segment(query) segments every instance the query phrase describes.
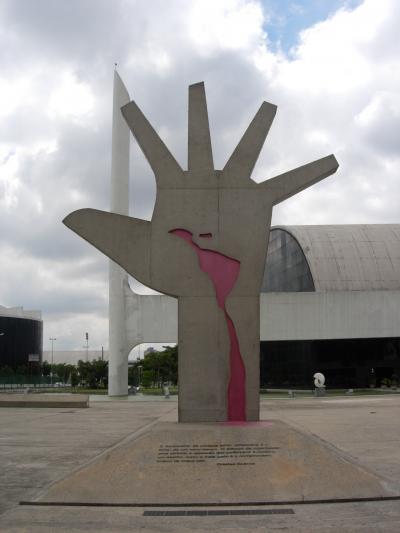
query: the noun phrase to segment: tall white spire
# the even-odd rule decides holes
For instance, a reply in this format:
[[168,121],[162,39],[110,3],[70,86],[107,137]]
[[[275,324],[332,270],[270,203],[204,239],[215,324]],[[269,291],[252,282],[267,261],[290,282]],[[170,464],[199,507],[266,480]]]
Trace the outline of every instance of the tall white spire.
[[[122,396],[128,394],[128,362],[129,348],[127,340],[126,323],[126,313],[124,291],[124,286],[128,279],[127,273],[110,259],[109,268],[109,374],[108,392],[110,396]],[[113,99],[112,136],[111,181],[111,200],[110,211],[116,213],[129,216],[129,163],[130,131],[121,113],[121,107],[129,103],[130,97],[116,69],[114,75]]]

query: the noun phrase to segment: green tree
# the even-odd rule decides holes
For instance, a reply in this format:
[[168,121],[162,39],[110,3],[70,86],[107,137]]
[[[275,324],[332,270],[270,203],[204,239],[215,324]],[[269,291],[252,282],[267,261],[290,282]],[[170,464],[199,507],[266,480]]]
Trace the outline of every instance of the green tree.
[[82,361],[83,360],[78,361],[78,371],[82,382],[91,388],[97,388],[106,387],[108,383],[108,362],[101,359],[97,359],[95,360],[86,362]]
[[131,386],[138,386],[139,384],[139,373],[140,375],[139,364],[140,362],[141,361],[137,360],[132,363],[134,364],[130,364],[128,368],[128,384]]
[[10,367],[6,365],[0,368],[0,376],[3,377],[9,377],[14,376],[14,370]]
[[96,382],[98,387],[108,387],[108,362],[103,360],[100,358],[92,361],[92,368],[95,376]]
[[41,365],[37,362],[33,362],[29,363],[29,371],[30,375],[34,376],[41,375]]
[[161,387],[165,381],[176,385],[178,377],[178,346],[170,347],[165,345],[163,351],[155,351],[147,354],[143,360],[136,360],[131,366],[130,375],[132,380],[130,383],[135,385],[139,383],[139,367],[142,367],[142,375],[141,384],[145,387],[155,386],[156,387]]
[[71,371],[71,367],[73,366],[65,363],[57,363],[59,364],[52,365],[53,372],[53,376],[55,375],[59,378],[57,379],[63,383],[65,383],[68,381]]
[[28,374],[28,370],[26,366],[24,365],[20,365],[16,368],[16,372],[15,373],[19,375],[24,376]]
[[51,366],[47,361],[43,361],[41,365],[41,371],[43,376],[49,376],[51,371]]
[[78,372],[75,366],[72,366],[71,373],[70,371],[70,376],[71,386],[73,387],[77,387],[79,383],[79,377]]
[[176,345],[172,347],[164,346],[164,350],[161,354],[162,360],[162,373],[163,381],[167,381],[171,383],[176,385],[178,381],[178,346]]
[[148,370],[143,370],[141,378],[141,383],[143,387],[148,388],[146,387],[151,387],[154,383],[154,373],[152,369]]

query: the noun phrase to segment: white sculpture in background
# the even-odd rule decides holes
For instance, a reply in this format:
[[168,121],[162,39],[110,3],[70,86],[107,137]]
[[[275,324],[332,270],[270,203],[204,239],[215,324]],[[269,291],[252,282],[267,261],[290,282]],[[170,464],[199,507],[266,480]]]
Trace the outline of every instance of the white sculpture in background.
[[314,379],[314,384],[317,389],[321,389],[325,387],[325,377],[322,373],[316,372],[313,377]]
[[[110,259],[109,276],[109,349],[110,353],[108,390],[110,396],[124,396],[128,394],[128,355],[133,348],[143,342],[177,342],[177,302],[175,298],[162,295],[140,295],[131,290],[128,280],[128,274],[118,265]],[[111,212],[129,216],[129,197],[130,131],[120,111],[121,107],[130,101],[130,96],[116,70],[114,76],[112,136],[111,189]]]
[[316,373],[315,373],[313,377],[314,379],[315,390],[314,394],[318,397],[325,396],[325,377],[322,373],[318,372]]

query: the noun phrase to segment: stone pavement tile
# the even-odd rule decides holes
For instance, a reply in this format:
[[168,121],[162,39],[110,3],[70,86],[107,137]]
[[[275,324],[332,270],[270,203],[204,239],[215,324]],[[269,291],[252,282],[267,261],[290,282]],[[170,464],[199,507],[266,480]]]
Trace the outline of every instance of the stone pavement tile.
[[[316,532],[398,533],[400,529],[400,501],[394,501],[325,505],[293,506],[296,514],[261,517],[183,517],[144,517],[142,508],[111,508],[25,507],[16,505],[19,500],[36,498],[42,487],[72,471],[129,436],[138,429],[162,416],[164,420],[176,420],[177,403],[144,401],[138,402],[98,402],[89,409],[79,409],[69,414],[63,409],[0,409],[0,432],[0,501],[5,511],[0,517],[0,533],[26,532],[33,533],[89,531],[102,533],[129,531],[164,532],[221,531],[225,533],[236,531],[292,531],[305,533]],[[400,397],[342,399],[346,401],[313,399],[307,400],[261,400],[262,418],[280,419],[303,431],[308,431],[354,457],[368,468],[399,481],[400,456],[398,413],[400,405]]]
[[0,492],[0,513],[22,500],[33,498],[33,488],[36,494],[54,481],[63,477],[144,426],[156,420],[164,414],[176,409],[176,404],[142,403],[138,410],[134,404],[110,403],[97,404],[89,409],[57,409],[39,408],[35,409],[5,408],[0,410],[0,469],[1,473]]
[[309,432],[341,450],[370,470],[374,471],[400,485],[400,424],[397,423],[400,404],[400,396],[374,397],[333,398],[329,400],[313,399],[307,400],[261,401],[261,417],[278,418],[301,430]]
[[55,484],[39,498],[41,502],[109,503],[176,504],[251,502],[293,501],[326,499],[336,499],[385,496],[389,495],[380,478],[351,463],[348,458],[315,438],[293,429],[289,424],[276,420],[266,424],[183,424],[159,422],[139,438],[119,446],[65,479]]

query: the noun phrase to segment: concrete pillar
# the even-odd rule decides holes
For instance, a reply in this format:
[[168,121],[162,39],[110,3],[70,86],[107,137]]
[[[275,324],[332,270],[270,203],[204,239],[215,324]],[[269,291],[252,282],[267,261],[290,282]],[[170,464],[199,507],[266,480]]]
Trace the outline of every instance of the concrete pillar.
[[[231,360],[232,342],[229,337],[226,317],[217,304],[215,297],[182,297],[178,299],[178,336],[179,356],[178,360],[179,388],[179,422],[201,422],[226,421],[229,417],[229,385],[234,369]],[[250,421],[259,421],[259,353],[260,349],[259,334],[259,318],[260,304],[259,297],[240,297],[228,297],[227,310],[234,324],[239,342],[240,352],[245,368],[245,420]]]
[[[109,373],[108,392],[110,396],[122,396],[128,394],[128,357],[130,349],[127,340],[125,320],[126,313],[124,291],[124,282],[127,282],[128,274],[118,265],[110,259],[109,266]],[[129,94],[116,70],[114,76],[113,101],[112,138],[111,185],[111,201],[110,210],[114,213],[125,215],[129,215],[129,157],[130,135],[129,129],[121,113],[121,107],[130,101]]]

